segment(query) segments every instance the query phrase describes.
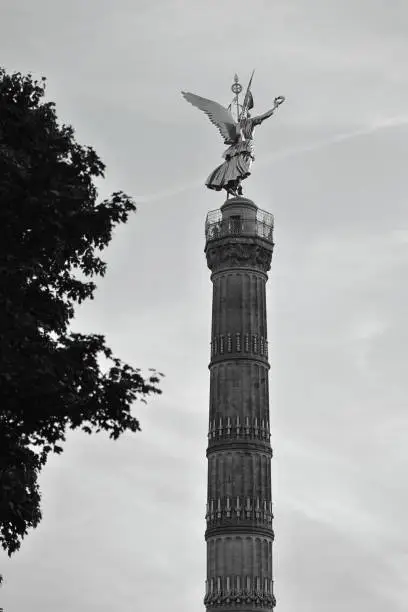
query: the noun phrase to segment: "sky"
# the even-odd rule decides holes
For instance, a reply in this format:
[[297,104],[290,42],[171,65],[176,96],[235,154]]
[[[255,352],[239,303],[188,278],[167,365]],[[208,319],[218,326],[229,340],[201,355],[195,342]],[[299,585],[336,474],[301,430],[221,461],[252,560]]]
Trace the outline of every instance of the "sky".
[[48,77],[47,98],[56,102],[59,120],[74,126],[79,143],[93,146],[107,166],[106,179],[100,186],[100,199],[119,189],[134,197],[139,210],[116,233],[103,255],[108,264],[107,276],[99,281],[94,300],[78,308],[72,330],[105,335],[116,356],[138,368],[154,367],[165,373],[162,396],[133,406],[143,431],[114,442],[102,435],[69,434],[63,455],[52,457],[41,475],[43,521],[11,559],[1,552],[0,569],[5,579],[0,598],[6,612],[133,612],[137,610],[184,612],[203,609],[206,558],[205,521],[211,282],[203,253],[205,214],[223,204],[224,196],[203,187],[207,175],[220,163],[224,145],[215,127],[180,96],[181,89],[228,104],[232,100],[231,85],[236,71],[244,85],[254,67],[254,113],[267,111],[276,95],[286,95],[285,104],[255,132],[255,161],[250,178],[244,183],[244,194],[275,215],[275,247],[268,287],[273,489],[275,522],[274,577],[279,612],[406,612],[408,552],[407,517],[408,423],[406,378],[408,226],[406,211],[408,131],[408,4],[402,0],[137,0],[1,1],[0,58],[6,70]]

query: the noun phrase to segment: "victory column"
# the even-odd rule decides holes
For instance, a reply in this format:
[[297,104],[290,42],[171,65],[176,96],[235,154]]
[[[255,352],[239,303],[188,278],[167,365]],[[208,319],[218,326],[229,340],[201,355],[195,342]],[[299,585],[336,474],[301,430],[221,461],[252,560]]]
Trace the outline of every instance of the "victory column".
[[232,90],[235,96],[228,108],[194,94],[182,92],[186,100],[205,112],[220,132],[228,148],[223,155],[225,161],[209,175],[205,186],[216,191],[225,189],[228,197],[221,209],[208,213],[205,226],[205,252],[213,283],[208,448],[207,528],[205,535],[207,546],[207,575],[204,602],[208,612],[226,610],[232,612],[270,610],[276,605],[273,589],[272,554],[273,531],[272,526],[271,459],[268,375],[269,371],[265,288],[273,250],[273,215],[257,208],[254,202],[242,196],[242,181],[248,177],[253,159],[253,129],[269,118],[284,100],[282,96],[275,98],[273,108],[261,115],[252,118],[249,111],[253,108],[252,75],[241,106],[239,99],[242,88],[236,75]]

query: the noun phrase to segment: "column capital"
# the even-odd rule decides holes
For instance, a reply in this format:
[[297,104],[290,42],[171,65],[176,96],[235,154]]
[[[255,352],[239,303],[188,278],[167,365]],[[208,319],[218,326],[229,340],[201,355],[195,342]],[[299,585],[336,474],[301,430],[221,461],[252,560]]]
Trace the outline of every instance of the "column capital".
[[270,269],[274,244],[258,237],[231,236],[212,241],[206,245],[205,252],[209,269],[214,273],[235,268],[242,269],[249,269],[266,274]]

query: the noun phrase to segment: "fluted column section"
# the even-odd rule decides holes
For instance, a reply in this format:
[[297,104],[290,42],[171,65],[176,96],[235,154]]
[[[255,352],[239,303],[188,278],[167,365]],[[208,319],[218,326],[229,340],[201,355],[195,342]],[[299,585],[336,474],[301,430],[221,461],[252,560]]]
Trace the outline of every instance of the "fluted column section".
[[[272,525],[271,460],[268,374],[269,370],[266,307],[266,284],[273,248],[271,231],[267,238],[257,224],[257,207],[249,199],[235,198],[226,202],[222,207],[221,231],[207,239],[205,251],[213,285],[208,443],[208,478],[206,515],[207,565],[206,592],[204,602],[208,611],[217,609],[255,611],[274,608],[272,560],[272,544],[274,537]],[[231,227],[231,219],[238,225],[241,230],[230,234],[222,228]]]

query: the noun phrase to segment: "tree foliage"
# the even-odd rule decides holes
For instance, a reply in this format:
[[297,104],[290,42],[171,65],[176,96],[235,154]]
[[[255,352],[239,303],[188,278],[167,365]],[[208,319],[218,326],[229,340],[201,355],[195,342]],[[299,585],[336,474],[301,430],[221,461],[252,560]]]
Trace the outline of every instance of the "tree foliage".
[[[38,475],[50,453],[61,453],[67,430],[79,428],[89,434],[105,430],[114,440],[127,431],[135,432],[140,429],[139,422],[130,411],[134,401],[158,393],[161,374],[151,369],[145,378],[140,371],[114,357],[103,336],[72,333],[69,328],[76,304],[93,298],[96,285],[90,278],[105,275],[106,264],[97,254],[110,243],[114,226],[126,222],[130,213],[136,210],[133,200],[122,192],[116,192],[108,199],[98,203],[94,180],[104,176],[104,165],[92,148],[79,145],[75,140],[73,127],[58,124],[54,103],[45,101],[45,79],[36,82],[31,75],[9,74],[0,67],[0,542],[9,555],[18,549],[29,528],[36,527],[41,519]],[[102,371],[100,364],[102,355],[112,363],[108,371]]]

